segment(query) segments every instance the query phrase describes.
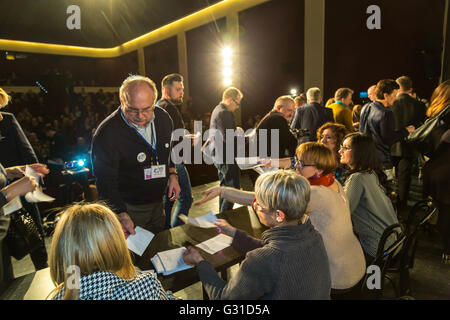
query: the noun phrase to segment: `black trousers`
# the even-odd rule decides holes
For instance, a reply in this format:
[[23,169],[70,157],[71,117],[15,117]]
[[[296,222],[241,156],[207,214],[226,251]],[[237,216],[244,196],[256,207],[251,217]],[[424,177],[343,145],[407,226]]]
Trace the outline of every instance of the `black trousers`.
[[[237,164],[214,164],[218,170],[218,177],[220,182],[220,186],[232,187],[240,190],[240,170]],[[219,203],[220,213],[229,210],[233,208],[234,203],[228,201],[222,198],[219,198]]]
[[437,203],[437,206],[439,211],[439,215],[437,225],[439,231],[441,235],[443,246],[443,250],[445,254],[450,254],[450,205],[440,204],[442,203]]
[[414,157],[392,157],[392,162],[395,168],[395,174],[397,179],[398,187],[397,204],[398,208],[406,208],[407,202],[411,182],[412,170],[413,165],[416,158]]

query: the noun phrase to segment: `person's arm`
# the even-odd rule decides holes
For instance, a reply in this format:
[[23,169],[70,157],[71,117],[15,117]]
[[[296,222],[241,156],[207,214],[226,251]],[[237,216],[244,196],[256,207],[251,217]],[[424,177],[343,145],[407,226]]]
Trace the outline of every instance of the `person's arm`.
[[105,132],[96,132],[93,138],[92,147],[92,159],[93,173],[96,178],[96,183],[98,190],[100,199],[105,200],[111,205],[116,213],[121,213],[127,211],[125,203],[123,201],[118,189],[119,181],[119,154],[117,151],[117,146],[115,146],[105,136]]
[[232,277],[228,283],[221,279],[210,263],[202,260],[197,266],[197,272],[202,283],[211,300],[252,300],[259,299],[269,292],[270,292],[273,285],[271,274],[270,266],[267,266],[267,261],[265,256],[261,256],[253,251],[249,253],[241,264],[237,273]]
[[397,142],[408,136],[408,130],[404,128],[400,128],[399,130],[395,131],[395,123],[394,116],[392,111],[386,112],[380,123],[380,132],[381,138],[386,145],[390,146],[396,142]]
[[353,214],[360,202],[364,189],[361,183],[360,182],[360,178],[359,174],[352,174],[346,181],[344,186],[344,190],[347,196],[351,213]]
[[341,113],[343,123],[349,131],[349,132],[353,132],[354,130],[352,118],[352,112],[348,109],[343,109]]
[[39,162],[39,161],[29,141],[15,117],[16,116],[12,115],[12,128],[17,139],[16,142],[18,152],[19,151],[21,160],[23,164],[31,164]]

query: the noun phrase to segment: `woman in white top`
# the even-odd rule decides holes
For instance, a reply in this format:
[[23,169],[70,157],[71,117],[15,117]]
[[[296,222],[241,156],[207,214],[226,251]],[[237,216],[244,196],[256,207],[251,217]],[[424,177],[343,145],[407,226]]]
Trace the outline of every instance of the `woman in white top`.
[[[297,147],[295,167],[297,172],[309,180],[311,187],[311,197],[308,214],[314,226],[322,236],[329,260],[332,285],[332,292],[337,294],[343,290],[347,291],[358,284],[365,272],[365,261],[361,245],[353,232],[348,201],[342,186],[334,177],[332,173],[336,166],[336,160],[331,151],[322,143],[309,142]],[[196,202],[195,206],[201,204],[218,196],[237,203],[250,206],[254,197],[254,193],[225,187],[213,187],[203,192],[205,198]],[[291,162],[289,158],[277,160],[279,167],[288,168]]]

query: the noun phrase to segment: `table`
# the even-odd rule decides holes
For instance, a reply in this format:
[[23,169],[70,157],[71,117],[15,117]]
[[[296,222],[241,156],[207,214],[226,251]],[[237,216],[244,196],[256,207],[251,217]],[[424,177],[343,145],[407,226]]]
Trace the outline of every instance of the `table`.
[[[155,236],[141,257],[137,257],[134,262],[141,270],[155,269],[150,260],[150,259],[159,252],[190,245],[196,245],[213,237],[218,235],[218,230],[214,228],[205,229],[185,224],[159,233]],[[260,238],[263,231],[267,229],[265,226],[261,225],[254,211],[245,206],[239,208],[228,211],[218,215],[218,217],[227,220],[232,226],[245,231],[252,236],[256,238]],[[211,263],[213,267],[225,277],[226,271],[228,268],[243,260],[244,257],[231,246],[213,255],[212,255],[198,248],[204,259]],[[158,278],[165,289],[174,292],[181,290],[199,281],[199,278],[195,267],[166,276],[159,274]]]
[[[189,225],[183,225],[157,233],[141,257],[137,256],[132,253],[134,264],[142,270],[155,269],[150,260],[156,253],[163,251],[189,245],[188,242],[192,245],[196,245],[217,235],[218,231],[214,228],[205,229]],[[0,298],[0,300],[40,300],[45,299],[54,286],[50,279],[49,268],[48,268],[17,278],[13,281]],[[244,206],[239,208],[225,212],[217,217],[227,220],[232,226],[245,231],[255,238],[260,238],[263,231],[267,229],[265,226],[261,225],[255,213]],[[158,278],[165,289],[174,292],[181,290],[199,281],[199,278],[195,267],[187,270],[181,271],[168,276],[158,275]],[[203,257],[212,264],[214,268],[224,276],[227,269],[235,264],[240,262],[244,257],[239,254],[235,249],[230,246],[222,251],[215,254],[211,255],[198,248]]]

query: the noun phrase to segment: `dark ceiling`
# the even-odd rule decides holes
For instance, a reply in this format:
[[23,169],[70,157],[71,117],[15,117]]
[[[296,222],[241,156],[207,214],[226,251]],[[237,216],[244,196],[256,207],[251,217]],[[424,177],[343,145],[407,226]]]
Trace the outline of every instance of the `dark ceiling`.
[[[104,48],[114,47],[158,28],[218,2],[220,0],[0,0],[0,39],[6,39],[93,47]],[[80,9],[81,22],[79,30],[69,30],[66,23],[71,15],[67,13],[67,8],[71,5],[77,5]]]

